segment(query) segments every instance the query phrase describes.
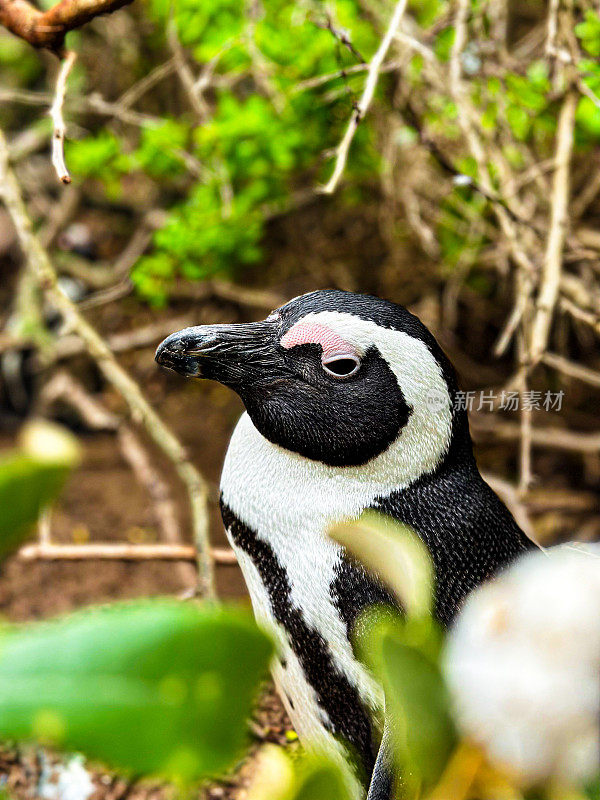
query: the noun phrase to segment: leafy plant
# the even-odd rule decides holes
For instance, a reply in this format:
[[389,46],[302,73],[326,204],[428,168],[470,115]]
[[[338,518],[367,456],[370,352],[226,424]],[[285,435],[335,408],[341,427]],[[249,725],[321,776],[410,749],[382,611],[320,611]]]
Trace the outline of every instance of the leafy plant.
[[306,756],[293,760],[280,748],[268,744],[259,753],[249,794],[248,800],[331,800],[350,800],[349,792],[336,765],[323,756]]
[[136,774],[157,774],[188,781],[219,773],[238,755],[245,740],[246,721],[258,682],[264,677],[272,648],[266,636],[258,630],[249,615],[237,610],[165,600],[148,600],[89,609],[53,621],[2,630],[0,645],[0,736],[13,739],[34,739],[48,744],[82,752],[109,765]]
[[36,422],[28,425],[22,432],[19,447],[0,456],[0,559],[16,549],[35,523],[44,507],[57,495],[71,470],[79,461],[79,450],[75,439],[64,430],[47,423]]
[[[246,720],[256,688],[266,672],[273,647],[248,614],[239,609],[162,600],[147,600],[89,609],[48,622],[0,627],[0,737],[19,740],[34,740],[62,748],[78,750],[109,765],[136,774],[157,773],[186,782],[219,773],[238,756],[245,740]],[[20,446],[0,459],[0,554],[5,555],[18,545],[41,511],[57,494],[80,454],[73,436],[52,424],[37,422],[23,429]]]

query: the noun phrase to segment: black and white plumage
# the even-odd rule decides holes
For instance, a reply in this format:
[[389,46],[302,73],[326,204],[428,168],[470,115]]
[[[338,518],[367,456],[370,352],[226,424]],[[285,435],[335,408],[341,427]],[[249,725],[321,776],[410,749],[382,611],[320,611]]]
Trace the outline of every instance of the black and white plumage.
[[442,624],[450,623],[468,592],[531,545],[502,503],[481,478],[474,459],[465,411],[455,401],[457,385],[453,368],[430,332],[407,309],[378,298],[337,291],[318,291],[291,300],[260,323],[190,327],[165,339],[157,351],[158,362],[187,376],[213,378],[237,391],[247,408],[232,436],[224,466],[221,485],[222,518],[246,580],[257,619],[276,635],[280,657],[273,666],[273,677],[300,739],[310,747],[325,749],[345,764],[350,751],[352,767],[347,776],[355,797],[364,799],[370,782],[369,800],[386,800],[391,792],[385,757],[377,758],[381,734],[381,690],[354,654],[351,635],[356,616],[369,604],[393,601],[384,587],[353,562],[325,533],[331,523],[356,516],[373,507],[411,525],[429,547],[436,568],[436,613]]

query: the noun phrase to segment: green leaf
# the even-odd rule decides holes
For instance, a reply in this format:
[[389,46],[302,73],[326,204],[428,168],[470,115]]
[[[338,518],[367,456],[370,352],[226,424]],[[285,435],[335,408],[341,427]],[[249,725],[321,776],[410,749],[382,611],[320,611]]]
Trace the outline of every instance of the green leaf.
[[427,548],[410,527],[405,526],[390,518],[374,512],[364,512],[358,520],[339,523],[330,529],[329,534],[338,543],[345,547],[369,569],[378,575],[395,593],[406,612],[415,616],[426,615],[430,613],[433,603],[433,567]]
[[361,641],[361,652],[384,686],[386,701],[386,714],[392,735],[393,744],[398,765],[403,774],[408,796],[416,796],[424,788],[431,788],[438,781],[455,745],[456,736],[450,712],[450,703],[439,665],[439,632],[432,621],[421,620],[416,623],[405,625],[399,620],[391,622],[380,617],[370,628]]
[[350,796],[346,785],[338,768],[333,763],[322,760],[316,760],[311,764],[305,766],[297,788],[292,796],[293,800],[329,800],[333,798],[337,800],[349,800]]
[[258,682],[264,677],[272,647],[248,615],[237,610],[162,600],[118,604],[87,610],[57,620],[2,632],[0,643],[0,737],[14,739],[34,739],[67,749],[80,751],[113,767],[138,773],[157,773],[186,782],[223,771],[238,754],[245,740],[246,720]]
[[20,448],[0,456],[0,559],[18,547],[38,518],[42,509],[53,500],[62,487],[66,478],[79,459],[79,449],[72,435],[57,426],[44,422],[32,422],[22,430]]
[[589,9],[585,13],[585,21],[575,26],[575,34],[582,40],[582,44],[585,50],[591,55],[595,57],[600,56],[600,18],[597,13]]
[[579,100],[576,112],[576,121],[578,126],[586,133],[596,138],[600,138],[600,110],[589,97],[583,97]]
[[282,748],[272,745],[266,745],[260,750],[256,760],[252,783],[248,793],[248,800],[350,800],[350,792],[339,767],[325,756],[305,756],[293,762]]

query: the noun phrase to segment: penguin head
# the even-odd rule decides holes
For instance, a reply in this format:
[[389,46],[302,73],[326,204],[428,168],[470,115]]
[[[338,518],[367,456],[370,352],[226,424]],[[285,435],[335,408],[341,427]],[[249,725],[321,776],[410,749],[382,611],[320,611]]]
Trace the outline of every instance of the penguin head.
[[393,448],[395,459],[405,464],[406,478],[434,471],[447,456],[452,446],[470,444],[465,412],[457,408],[455,397],[457,387],[453,368],[430,332],[415,316],[399,305],[375,297],[334,290],[312,292],[294,299],[271,313],[264,321],[244,324],[197,326],[174,333],[162,342],[156,353],[156,362],[185,376],[215,379],[239,394],[255,427],[269,441],[300,456],[335,467],[354,467],[369,464]]

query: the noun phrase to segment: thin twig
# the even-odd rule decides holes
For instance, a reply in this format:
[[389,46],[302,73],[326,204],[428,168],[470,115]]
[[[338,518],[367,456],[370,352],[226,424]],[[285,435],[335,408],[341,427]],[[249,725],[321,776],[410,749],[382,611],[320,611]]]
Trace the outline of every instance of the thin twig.
[[337,41],[346,48],[359,63],[366,64],[366,60],[355,46],[346,30],[336,27],[334,24],[330,14],[326,13],[324,22],[318,19],[311,20],[315,26],[323,30],[328,30]]
[[173,56],[175,68],[176,72],[188,98],[191,106],[200,123],[205,121],[209,113],[209,109],[201,93],[196,90],[196,80],[187,62],[185,52],[178,35],[177,23],[173,15],[172,15],[167,24],[167,40],[169,48]]
[[127,403],[135,421],[144,427],[150,437],[172,462],[187,491],[191,507],[194,535],[198,550],[199,585],[201,593],[206,596],[214,596],[214,579],[209,549],[209,524],[207,507],[208,487],[204,479],[189,460],[181,444],[145,399],[139,386],[120,366],[104,340],[88,322],[60,287],[56,273],[46,252],[33,232],[32,224],[27,212],[17,180],[9,164],[9,152],[4,134],[0,130],[0,191],[7,209],[13,221],[22,250],[32,274],[36,276],[39,285],[65,320],[66,325],[80,336],[89,354],[96,362],[107,380],[115,386]]
[[482,476],[491,488],[499,495],[514,517],[517,523],[529,538],[534,539],[534,532],[527,509],[519,496],[518,490],[510,483],[499,476],[488,473],[482,473]]
[[[174,503],[169,486],[162,478],[136,432],[116,415],[106,409],[94,398],[68,372],[58,371],[42,389],[39,399],[39,408],[46,410],[60,399],[74,408],[88,427],[94,430],[106,430],[116,433],[123,457],[129,465],[139,483],[147,492],[152,501],[154,514],[165,541],[174,544],[180,544],[180,528]],[[189,565],[181,564],[178,568],[183,585],[189,586],[194,584],[194,572]],[[46,539],[42,539],[40,530],[40,539],[43,544],[51,544],[51,538],[49,529]]]
[[580,380],[593,386],[600,387],[600,372],[591,369],[585,366],[574,363],[563,357],[557,354],[546,352],[542,357],[542,362],[549,366],[570,377]]
[[[59,560],[73,561],[90,560],[115,560],[130,561],[155,560],[196,562],[196,551],[194,546],[178,544],[117,544],[108,543],[70,544],[45,544],[41,543],[28,545],[18,550],[18,557],[23,561],[46,560],[54,561]],[[216,564],[225,565],[233,565],[237,562],[233,551],[224,548],[213,548],[211,552],[212,559]]]
[[335,190],[344,171],[346,164],[350,147],[359,124],[369,109],[377,84],[382,65],[400,24],[407,5],[407,0],[399,0],[396,5],[388,28],[375,54],[369,64],[364,90],[362,95],[350,120],[345,133],[336,151],[336,160],[333,172],[329,181],[321,190],[324,194],[332,194]]
[[577,105],[577,94],[572,90],[567,93],[558,117],[555,162],[555,169],[551,199],[550,226],[548,236],[535,317],[533,323],[530,347],[530,357],[534,364],[540,359],[547,345],[550,327],[560,285],[563,254],[568,216],[568,207],[570,184],[570,165],[574,141],[575,112]]
[[62,183],[67,184],[71,183],[71,177],[65,162],[64,154],[65,125],[62,111],[66,90],[67,79],[76,60],[77,56],[76,52],[72,50],[67,52],[60,67],[55,88],[54,100],[49,112],[53,124],[52,147],[52,163],[59,179]]
[[[316,76],[302,81],[295,85],[291,90],[292,95],[317,88],[325,84],[338,79],[347,77],[350,75],[365,72],[369,70],[369,64],[363,63],[359,63],[325,74]],[[381,65],[379,72],[382,74],[396,70],[400,65],[400,60],[393,60]]]
[[[600,453],[600,432],[578,432],[550,427],[534,427],[531,432],[531,442],[533,446],[538,447],[576,453]],[[470,418],[472,432],[476,441],[481,440],[482,436],[488,434],[498,440],[513,441],[521,439],[520,424],[498,419],[497,415],[489,414],[472,414]]]

